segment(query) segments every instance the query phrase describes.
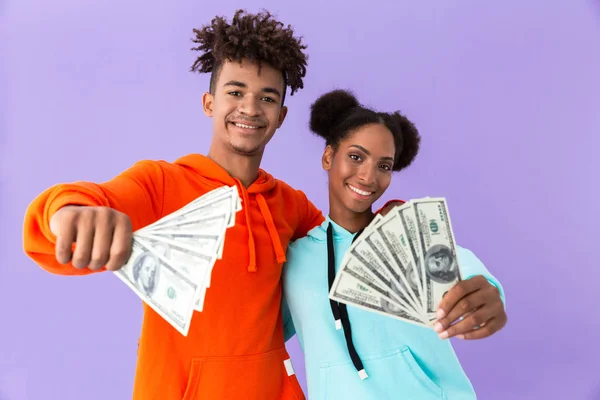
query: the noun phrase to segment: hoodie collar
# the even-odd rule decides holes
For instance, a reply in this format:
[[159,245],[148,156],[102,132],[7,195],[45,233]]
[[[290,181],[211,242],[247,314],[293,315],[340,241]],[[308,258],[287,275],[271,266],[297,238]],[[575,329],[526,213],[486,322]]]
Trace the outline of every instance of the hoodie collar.
[[327,228],[330,223],[333,229],[333,236],[334,242],[339,242],[353,239],[356,233],[352,233],[347,230],[339,225],[331,219],[329,215],[328,215],[320,226],[318,226],[309,231],[308,235],[314,239],[320,242],[326,243],[327,239]]
[[278,263],[283,264],[286,260],[285,253],[282,246],[276,226],[266,200],[263,194],[272,190],[275,186],[276,182],[273,176],[259,168],[257,179],[247,188],[242,185],[241,181],[233,177],[221,166],[211,159],[203,155],[197,154],[190,154],[175,161],[175,163],[184,167],[192,170],[198,174],[205,180],[207,185],[215,189],[224,185],[231,186],[236,186],[239,194],[242,200],[242,209],[245,215],[247,225],[248,235],[249,264],[246,269],[250,272],[257,272],[256,253],[256,244],[254,240],[253,229],[253,225],[258,222],[252,220],[249,207],[251,196],[255,199],[261,216],[267,228],[275,255]]

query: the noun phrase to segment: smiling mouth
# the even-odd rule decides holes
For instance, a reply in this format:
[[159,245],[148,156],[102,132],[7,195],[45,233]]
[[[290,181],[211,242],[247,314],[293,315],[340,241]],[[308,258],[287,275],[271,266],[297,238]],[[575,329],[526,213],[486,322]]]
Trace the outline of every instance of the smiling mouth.
[[355,187],[349,184],[346,185],[354,192],[362,196],[367,197],[368,197],[374,194],[376,192],[371,192],[362,190]]
[[264,127],[265,126],[249,125],[241,123],[231,122],[233,125],[239,128],[244,129],[250,129],[254,130],[259,129]]

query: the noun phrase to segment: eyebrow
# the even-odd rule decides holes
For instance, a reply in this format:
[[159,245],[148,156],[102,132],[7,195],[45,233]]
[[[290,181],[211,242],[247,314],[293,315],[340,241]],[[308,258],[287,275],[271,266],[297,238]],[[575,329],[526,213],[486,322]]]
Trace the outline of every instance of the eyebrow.
[[[363,152],[367,155],[370,156],[371,154],[367,149],[362,146],[356,144],[348,146],[351,147],[357,148]],[[381,160],[390,161],[394,162],[394,158],[392,157],[381,157]]]
[[[248,85],[244,83],[239,81],[231,80],[224,84],[224,87],[231,86],[247,89]],[[274,94],[280,97],[281,97],[281,95],[280,91],[274,88],[270,87],[265,87],[260,90],[264,93],[269,93]]]

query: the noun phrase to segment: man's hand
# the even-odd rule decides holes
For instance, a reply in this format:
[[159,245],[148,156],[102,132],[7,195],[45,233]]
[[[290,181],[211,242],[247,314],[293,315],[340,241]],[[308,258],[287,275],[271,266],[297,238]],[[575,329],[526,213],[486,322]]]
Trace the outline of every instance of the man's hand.
[[438,320],[434,326],[441,339],[456,337],[462,339],[481,339],[492,335],[504,327],[507,321],[507,316],[498,289],[487,281],[484,276],[479,275],[467,280],[461,281],[449,290],[440,303],[437,313]]
[[[57,238],[55,249],[56,259],[61,264],[67,264],[72,261],[73,266],[80,269],[85,268],[95,271],[105,266],[107,270],[115,271],[124,266],[131,254],[132,248],[132,231],[131,222],[128,216],[111,208],[103,207],[73,206],[66,206],[55,212],[50,221],[50,229]],[[71,250],[75,242],[75,252]]]

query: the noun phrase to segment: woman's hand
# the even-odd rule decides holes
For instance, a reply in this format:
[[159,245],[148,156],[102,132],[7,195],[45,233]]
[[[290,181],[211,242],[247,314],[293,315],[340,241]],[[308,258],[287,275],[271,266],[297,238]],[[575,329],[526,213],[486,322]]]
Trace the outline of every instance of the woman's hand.
[[506,325],[507,317],[498,289],[494,286],[483,276],[480,275],[460,282],[449,290],[440,303],[437,313],[437,321],[433,327],[441,339],[446,339],[452,337],[469,340],[486,338],[499,331]]

